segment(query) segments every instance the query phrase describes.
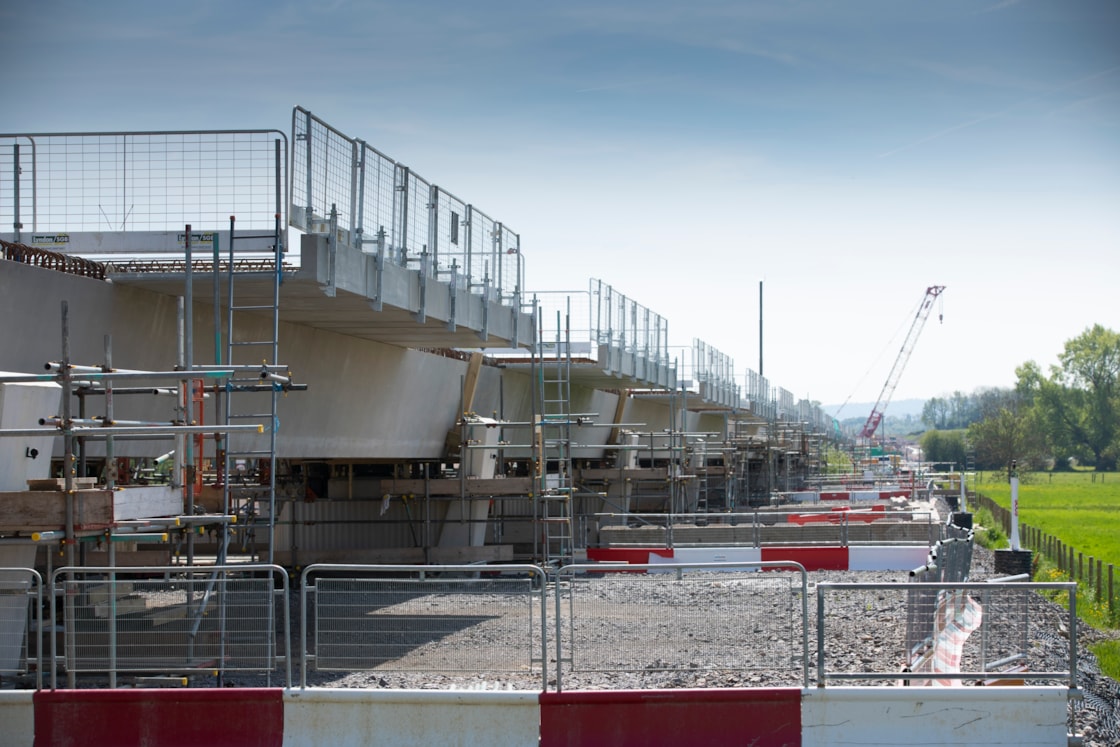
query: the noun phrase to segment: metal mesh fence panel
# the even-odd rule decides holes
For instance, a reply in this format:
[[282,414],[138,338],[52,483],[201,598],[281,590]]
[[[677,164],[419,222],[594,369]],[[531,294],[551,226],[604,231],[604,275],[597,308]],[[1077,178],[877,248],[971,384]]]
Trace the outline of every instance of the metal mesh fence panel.
[[293,113],[293,143],[291,202],[291,221],[294,226],[305,231],[322,230],[322,226],[331,216],[332,206],[337,213],[338,226],[341,231],[348,231],[355,227],[353,201],[353,167],[357,159],[356,146],[352,140],[304,110],[297,109]]
[[463,223],[466,217],[466,205],[456,197],[436,187],[432,190],[434,194],[435,214],[433,220],[434,241],[433,245],[437,260],[437,276],[445,280],[453,273],[473,283],[469,252],[465,239]]
[[[818,677],[822,683],[841,681],[867,682],[893,680],[912,685],[953,685],[965,680],[981,681],[1012,670],[1017,678],[1055,684],[1075,680],[1076,640],[1070,641],[1070,654],[1064,666],[1055,670],[1052,662],[1041,660],[1036,643],[1047,634],[1045,627],[1052,605],[1037,592],[1047,589],[1072,597],[1073,584],[978,583],[958,584],[932,583],[884,584],[818,583]],[[872,663],[885,660],[897,662],[894,671],[883,671]],[[1076,613],[1070,612],[1066,623],[1071,631],[1076,630]]]
[[0,569],[0,675],[12,676],[34,672],[41,685],[42,662],[42,580],[38,573],[31,569]]
[[358,184],[359,193],[357,203],[358,214],[355,228],[356,240],[364,244],[377,241],[379,233],[384,232],[385,240],[389,246],[397,246],[394,236],[393,214],[396,191],[396,164],[386,156],[364,143],[360,143],[360,158]]
[[519,305],[523,268],[518,235],[469,205],[358,139],[347,136],[298,106],[292,113],[293,151],[291,162],[291,225],[301,230],[322,233],[328,230],[332,207],[336,213],[338,235],[344,243],[373,252],[383,236],[386,261],[421,271],[424,277],[446,280],[454,268],[467,277],[472,294],[490,294],[487,300],[515,307]]
[[472,292],[481,295],[492,294],[497,285],[492,258],[495,234],[498,224],[486,214],[473,207],[468,207],[468,218],[465,237],[469,251],[469,255],[467,260],[470,273],[474,278]]
[[[646,566],[606,569],[602,566],[569,566],[560,570],[557,587],[557,660],[561,673],[612,672],[735,672],[765,670],[794,686],[807,681],[805,598],[806,580],[804,572],[757,572],[758,568],[785,565],[759,563]],[[634,573],[645,568],[650,573]]]
[[[418,268],[423,254],[428,251],[430,242],[429,225],[431,220],[429,206],[431,184],[403,166],[398,166],[398,224],[400,228],[397,235],[401,249],[402,264],[408,265],[411,261]],[[427,275],[432,271],[427,269]]]
[[[278,130],[248,131],[140,132],[45,134],[0,137],[0,224],[6,228],[20,222],[25,235],[45,232],[182,230],[185,223],[197,230],[216,230],[228,225],[230,214],[238,216],[238,226],[244,229],[271,229],[278,209],[282,212],[288,154],[286,135]],[[19,148],[19,173],[15,177],[15,146]],[[280,142],[279,160],[275,143]]]
[[288,606],[285,571],[273,566],[179,569],[153,568],[130,569],[88,568],[60,568],[53,577],[55,605],[61,605],[65,628],[63,660],[68,673],[136,672],[153,673],[189,673],[197,671],[240,671],[271,672],[278,668],[281,658],[286,659]]
[[477,566],[345,566],[313,565],[304,570],[304,682],[308,664],[321,671],[362,671],[539,675],[545,677],[544,573],[536,566],[503,566],[500,571],[480,572]]

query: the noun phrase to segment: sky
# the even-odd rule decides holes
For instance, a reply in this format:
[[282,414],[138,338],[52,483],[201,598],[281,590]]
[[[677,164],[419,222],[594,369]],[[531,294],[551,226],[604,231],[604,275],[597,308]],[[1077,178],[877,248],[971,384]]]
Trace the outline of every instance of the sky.
[[685,347],[696,337],[734,358],[737,376],[761,369],[772,384],[826,405],[876,401],[928,285],[946,286],[893,393],[895,401],[1015,385],[1015,368],[1030,359],[1049,368],[1068,341],[1095,324],[1120,329],[1120,4],[1114,0],[799,0],[360,2],[195,0],[189,3],[40,1],[0,4],[2,132],[289,128],[297,104],[473,204],[520,234],[529,291],[586,290],[594,277],[667,319],[671,345]]

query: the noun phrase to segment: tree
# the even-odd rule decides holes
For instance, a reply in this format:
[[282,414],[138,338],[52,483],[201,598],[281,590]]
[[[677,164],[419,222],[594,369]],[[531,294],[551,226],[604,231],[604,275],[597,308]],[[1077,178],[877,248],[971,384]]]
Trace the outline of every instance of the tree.
[[938,397],[934,397],[924,402],[921,418],[922,422],[928,427],[934,429],[945,428],[947,424],[948,410],[948,403],[942,398]]
[[970,443],[975,447],[980,466],[984,468],[1006,470],[1010,480],[1011,464],[1016,461],[1022,469],[1031,469],[1039,467],[1046,453],[1046,441],[1037,410],[1028,404],[1025,398],[1013,392],[1009,392],[997,402],[990,403],[983,419],[969,426],[967,436]]
[[924,460],[930,462],[954,464],[963,469],[966,459],[966,449],[962,432],[958,430],[950,431],[930,430],[923,434],[920,440],[920,444]]
[[1031,392],[1053,441],[1058,448],[1074,455],[1083,453],[1097,470],[1115,470],[1120,456],[1120,334],[1097,324],[1066,343],[1058,365],[1051,368],[1051,376],[1043,378],[1035,365],[1020,368],[1020,388]]

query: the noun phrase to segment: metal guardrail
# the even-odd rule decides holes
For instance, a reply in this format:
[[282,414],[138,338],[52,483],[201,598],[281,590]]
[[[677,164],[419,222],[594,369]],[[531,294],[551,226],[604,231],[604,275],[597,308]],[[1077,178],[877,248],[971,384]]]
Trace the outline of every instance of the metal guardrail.
[[492,301],[519,309],[524,288],[524,270],[519,235],[509,227],[360,140],[345,134],[299,106],[293,110],[290,209],[292,226],[308,233],[337,232],[336,239],[345,246],[378,255],[379,265],[386,262],[420,270],[423,277],[443,280]]
[[325,671],[363,671],[492,674],[539,672],[542,691],[548,684],[545,572],[536,565],[360,565],[316,564],[306,567],[301,574],[301,650],[300,687],[306,687],[309,668]]
[[[42,687],[43,663],[43,581],[41,575],[33,569],[23,568],[0,569],[0,674],[10,676],[34,674],[37,689]],[[34,642],[34,651],[30,649]]]
[[[277,130],[209,130],[197,131],[99,132],[0,134],[0,230],[14,229],[16,240],[34,244],[35,234],[47,232],[181,231],[186,223],[198,230],[215,230],[227,225],[231,213],[237,214],[241,229],[272,229],[278,208],[277,196],[287,190],[287,134]],[[276,159],[276,147],[282,149],[282,158]]]
[[[817,588],[817,687],[824,687],[831,681],[859,681],[892,680],[907,684],[954,684],[961,680],[983,681],[1011,678],[1024,681],[1066,681],[1072,689],[1076,684],[1077,639],[1076,584],[1066,583],[818,583]],[[1068,594],[1069,667],[1063,671],[1040,670],[1034,665],[1037,655],[1030,645],[1038,620],[1046,618],[1041,607],[1046,601],[1033,592],[1057,590]],[[895,652],[896,671],[874,671],[860,658],[840,662],[828,654],[842,636],[851,636],[855,628],[870,648]],[[854,609],[863,611],[858,620],[834,618],[827,602],[830,596],[848,596],[838,614],[849,617]]]
[[[748,563],[648,564],[641,565],[577,564],[561,567],[556,576],[555,608],[556,686],[559,692],[566,665],[568,672],[648,672],[680,669],[680,656],[667,663],[661,659],[663,649],[688,650],[688,671],[800,670],[804,687],[809,687],[808,589],[806,569],[795,561],[761,562]],[[689,594],[666,595],[663,588],[666,583],[689,587]],[[757,570],[797,570],[800,580],[796,584],[790,574],[761,573]],[[656,626],[642,625],[640,634],[634,621],[656,619]]]
[[[282,672],[285,685],[291,685],[291,666],[287,572],[274,564],[201,567],[66,567],[55,570],[51,578],[51,619],[56,619],[59,604],[65,629],[62,653],[55,652],[56,662],[64,668],[72,684],[76,674],[106,674],[113,688],[120,673],[190,674],[240,672]],[[58,665],[53,667],[51,687],[57,686]]]

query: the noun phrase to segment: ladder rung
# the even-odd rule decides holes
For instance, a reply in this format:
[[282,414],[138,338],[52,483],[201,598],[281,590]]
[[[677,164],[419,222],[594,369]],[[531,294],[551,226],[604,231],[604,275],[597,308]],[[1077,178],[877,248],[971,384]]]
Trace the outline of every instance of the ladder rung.
[[237,457],[262,456],[269,456],[272,452],[268,450],[258,450],[254,451],[249,451],[227,452],[228,456],[232,458]]
[[230,311],[249,310],[272,310],[277,307],[270,304],[264,305],[253,305],[241,306],[239,305],[230,307]]
[[257,346],[272,345],[276,343],[272,340],[263,340],[261,341],[235,341],[228,343],[232,346]]

